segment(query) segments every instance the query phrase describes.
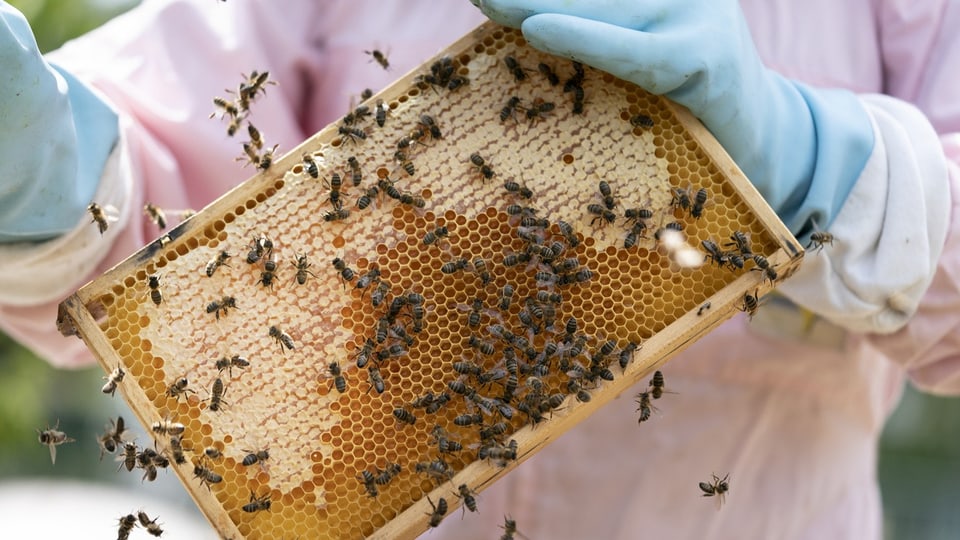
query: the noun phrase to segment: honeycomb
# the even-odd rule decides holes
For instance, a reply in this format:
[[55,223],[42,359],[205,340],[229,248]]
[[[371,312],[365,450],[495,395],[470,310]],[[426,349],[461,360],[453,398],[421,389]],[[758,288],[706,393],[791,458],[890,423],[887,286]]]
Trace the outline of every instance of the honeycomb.
[[[752,253],[764,255],[784,280],[798,264],[803,251],[711,137],[687,112],[611,75],[541,53],[527,46],[519,32],[487,23],[445,50],[449,64],[436,57],[365,103],[373,112],[379,99],[388,108],[382,127],[372,115],[348,125],[364,134],[329,126],[275,163],[81,290],[61,307],[108,373],[120,365],[127,373],[119,388],[148,431],[155,422],[182,423],[185,463],[170,465],[213,525],[224,538],[322,538],[411,537],[427,529],[433,506],[442,496],[453,513],[461,483],[476,493],[734,313],[773,285],[749,257],[742,269],[711,263],[682,269],[656,239],[660,230],[676,226],[695,248],[708,240],[729,251],[733,233],[746,232]],[[340,208],[331,203],[335,173],[341,177]],[[627,220],[626,209],[646,208],[649,217]],[[207,275],[212,263],[224,249],[232,256]],[[185,377],[188,389],[172,396],[169,387]],[[169,453],[169,436],[156,434],[157,443]],[[207,448],[219,449],[222,458],[207,457]],[[354,157],[362,179],[354,186]],[[614,200],[604,200],[601,180]],[[612,224],[603,214],[612,202]],[[464,83],[451,91],[448,79]]]

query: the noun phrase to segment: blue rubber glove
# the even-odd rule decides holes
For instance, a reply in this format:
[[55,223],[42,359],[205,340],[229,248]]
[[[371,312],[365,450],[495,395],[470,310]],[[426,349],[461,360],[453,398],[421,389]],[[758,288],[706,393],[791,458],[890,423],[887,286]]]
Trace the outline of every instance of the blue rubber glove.
[[816,89],[785,78],[762,65],[737,0],[472,0],[488,17],[507,26],[520,27],[529,44],[541,50],[588,64],[685,106],[704,123],[795,235],[808,230],[811,218],[822,228],[830,224],[849,194],[873,149],[874,135],[870,118],[857,98],[849,91]]
[[58,236],[76,227],[94,196],[107,158],[118,137],[117,115],[82,83],[65,71],[53,68],[41,55],[26,19],[16,10],[4,2],[0,2],[0,243],[44,240]]

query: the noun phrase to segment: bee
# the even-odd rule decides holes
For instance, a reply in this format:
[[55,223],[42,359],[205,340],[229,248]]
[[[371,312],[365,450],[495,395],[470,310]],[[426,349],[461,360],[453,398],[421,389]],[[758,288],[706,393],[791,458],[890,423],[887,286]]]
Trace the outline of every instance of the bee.
[[375,49],[371,51],[362,51],[366,54],[370,55],[373,61],[376,61],[384,70],[389,70],[390,65],[387,57],[381,50]]
[[515,291],[514,287],[509,284],[505,284],[501,291],[498,306],[501,311],[509,311]]
[[248,264],[255,264],[265,255],[271,255],[273,248],[273,242],[269,238],[262,234],[259,236],[254,238],[251,244],[251,248],[247,256],[246,260]]
[[499,114],[500,121],[505,122],[509,118],[513,118],[515,110],[519,107],[521,100],[518,96],[512,96],[508,101],[506,105],[502,108]]
[[532,190],[527,187],[516,182],[511,180],[504,183],[504,189],[509,192],[519,195],[522,199],[528,199],[532,198],[533,194]]
[[639,344],[633,342],[629,342],[620,352],[618,358],[618,362],[621,368],[621,369],[625,370],[627,366],[632,359],[635,352],[639,347]]
[[[107,231],[109,226],[109,223],[118,221],[119,218],[112,213],[105,210],[105,209],[95,202],[90,202],[87,209],[92,218],[91,223],[96,223],[99,231],[101,235]],[[106,206],[107,210],[114,210],[112,206]]]
[[170,438],[170,446],[174,459],[177,464],[182,464],[186,463],[186,460],[182,443],[182,436],[174,436]]
[[114,396],[119,383],[122,381],[125,375],[125,371],[118,365],[109,375],[102,378],[107,381],[102,387],[101,390],[104,394],[108,394]]
[[214,112],[210,114],[209,118],[216,116],[218,112],[222,112],[222,115],[237,118],[241,116],[239,108],[235,102],[218,96],[213,98],[213,103],[218,108]]
[[180,397],[194,392],[193,390],[188,388],[188,379],[185,377],[180,377],[168,386],[166,393],[166,395],[179,401]]
[[600,181],[598,185],[600,194],[605,206],[608,210],[612,210],[617,206],[616,201],[612,194],[612,191],[609,185],[606,181]]
[[156,522],[157,517],[151,521],[149,517],[144,511],[138,511],[137,515],[141,526],[145,528],[149,534],[156,537],[160,537],[162,535],[163,531]]
[[752,270],[762,271],[764,273],[764,277],[770,281],[771,285],[775,282],[778,277],[778,275],[774,267],[770,265],[766,258],[761,255],[757,254],[752,257],[757,267]]
[[384,104],[382,100],[378,99],[376,103],[375,110],[375,120],[378,126],[382,128],[385,124],[387,113],[388,108]]
[[647,226],[644,222],[640,221],[633,225],[624,240],[624,249],[630,249],[636,245],[640,238],[646,238],[644,233]]
[[517,444],[515,440],[511,439],[510,443],[506,446],[494,443],[485,446],[481,446],[478,452],[478,459],[489,459],[499,462],[501,466],[506,466],[508,461],[515,461],[517,458]]
[[454,420],[454,425],[462,426],[479,425],[483,423],[483,416],[479,412],[474,414],[465,414],[457,416]]
[[274,339],[279,344],[281,352],[284,353],[284,348],[291,350],[295,349],[294,341],[288,334],[284,332],[277,326],[270,326],[269,328],[268,335]]
[[374,498],[378,496],[379,493],[377,488],[376,479],[373,473],[368,471],[364,470],[358,478],[363,484],[369,496]]
[[654,123],[653,119],[649,116],[645,114],[640,113],[635,115],[630,118],[630,124],[635,127],[641,127],[639,128],[649,129],[653,127]]
[[221,250],[217,257],[209,261],[206,266],[205,271],[207,277],[212,277],[218,268],[222,266],[228,266],[227,261],[232,255],[225,250]]
[[185,430],[184,424],[177,422],[170,421],[168,417],[164,419],[156,422],[154,422],[151,426],[152,431],[158,435],[163,436],[169,435],[174,436],[183,434]]
[[325,222],[330,222],[341,221],[347,219],[350,214],[349,210],[341,207],[342,208],[336,208],[333,210],[325,212],[322,216]]
[[122,416],[118,416],[116,423],[111,419],[104,433],[98,437],[98,442],[101,448],[100,459],[102,460],[104,452],[108,452],[112,454],[116,451],[118,447],[124,443],[124,437],[125,425]]
[[429,524],[430,527],[436,527],[439,525],[447,511],[448,506],[446,500],[441,497],[435,505],[428,495],[427,498],[433,509],[430,515]]
[[507,55],[509,56],[504,57],[504,62],[506,66],[511,72],[517,82],[522,81],[526,79],[526,73],[524,69],[523,69],[512,55]]
[[711,482],[700,482],[699,487],[703,493],[703,497],[717,497],[716,502],[717,509],[719,510],[725,499],[725,495],[729,490],[729,474],[726,475],[721,479],[713,473]]
[[519,534],[523,536],[522,534],[518,533],[516,521],[506,516],[504,518],[504,525],[500,528],[504,528],[504,533],[499,540],[514,540],[514,535]]
[[705,312],[711,308],[711,304],[708,300],[708,302],[706,302],[700,306],[697,312],[697,316],[702,316]]
[[346,389],[346,381],[342,373],[339,363],[335,361],[333,361],[328,364],[328,371],[333,379],[333,384],[339,393],[345,393]]
[[268,450],[264,449],[255,451],[251,450],[244,450],[247,454],[242,461],[242,466],[249,466],[253,465],[257,463],[262,463],[268,460],[270,456]]
[[152,204],[148,203],[143,206],[143,213],[147,215],[150,219],[161,231],[167,228],[167,217],[163,210]]
[[741,231],[736,231],[730,236],[731,242],[724,243],[724,247],[735,247],[740,254],[745,257],[753,257],[752,249],[750,245],[750,239],[748,234]]
[[813,246],[818,253],[820,251],[828,244],[833,247],[834,238],[833,234],[821,230],[817,227],[816,222],[812,222],[814,230],[810,235],[810,240],[806,246],[808,250]]
[[297,254],[294,262],[290,263],[296,268],[296,274],[295,278],[298,284],[303,285],[306,281],[308,276],[316,277],[316,275],[308,269],[313,265],[309,262],[306,254]]
[[744,297],[739,309],[747,314],[751,320],[761,305],[756,290],[755,293],[751,295],[750,293],[745,293]]
[[257,149],[263,149],[263,140],[262,136],[260,132],[252,123],[248,123],[247,127],[250,138],[250,145]]
[[128,514],[119,518],[118,540],[128,540],[130,533],[137,522],[137,518],[132,514]]
[[650,394],[653,399],[659,399],[664,392],[664,378],[662,372],[659,370],[655,371],[649,384],[650,388]]
[[471,309],[468,316],[468,324],[471,328],[475,328],[479,326],[481,316],[481,312],[483,308],[483,300],[478,297],[473,300]]
[[684,188],[674,187],[672,190],[671,206],[681,210],[689,210],[692,205],[689,189]]
[[470,157],[471,162],[479,171],[483,177],[484,181],[492,178],[496,174],[493,170],[478,153],[473,153]]
[[377,473],[374,480],[377,485],[386,485],[395,477],[400,473],[402,469],[400,465],[396,463],[388,463],[386,469],[381,470],[377,467]]
[[637,422],[639,423],[646,421],[650,418],[653,407],[651,404],[651,393],[646,391],[636,394],[635,401],[638,405],[637,412],[641,412]]
[[261,273],[257,283],[272,289],[273,282],[276,277],[275,273],[277,266],[275,255],[271,254],[269,258],[264,263],[264,269]]
[[401,407],[393,409],[393,413],[394,417],[399,421],[406,424],[414,425],[416,421],[416,416],[412,413]]
[[319,178],[319,169],[315,160],[312,154],[306,152],[302,154],[302,159],[304,168],[311,177],[315,178]]
[[700,242],[702,247],[706,253],[705,259],[709,259],[713,262],[722,267],[730,263],[730,259],[728,254],[722,251],[716,243],[710,240],[704,240]]
[[690,215],[696,219],[699,219],[702,215],[703,209],[708,197],[708,191],[704,188],[700,188],[694,195],[693,202],[690,211]]
[[357,204],[357,209],[363,210],[367,208],[379,194],[379,190],[378,186],[371,186],[358,199]]
[[526,111],[526,116],[532,125],[533,124],[543,119],[546,115],[548,113],[554,110],[555,104],[551,102],[546,102],[539,98],[536,98],[531,107],[528,107]]
[[125,442],[123,446],[124,450],[123,454],[116,459],[122,463],[118,468],[118,472],[122,468],[126,468],[128,472],[132,471],[136,466],[137,462],[138,448],[134,442]]
[[155,274],[148,276],[148,286],[150,290],[150,297],[154,304],[159,306],[162,302],[162,293],[159,288],[160,284],[160,276]]
[[590,221],[591,225],[600,220],[601,227],[607,224],[612,224],[615,220],[616,214],[610,210],[599,204],[591,204],[587,206],[587,212],[596,216]]
[[238,88],[238,93],[241,99],[248,102],[256,98],[258,92],[262,92],[265,96],[266,91],[265,86],[269,84],[276,85],[275,81],[269,79],[269,72],[258,73],[255,69]]
[[441,268],[441,272],[445,274],[452,274],[464,269],[470,264],[466,258],[460,258],[453,261],[443,264]]
[[377,266],[373,266],[368,272],[362,275],[357,281],[356,288],[360,289],[364,289],[374,282],[379,283],[380,281],[380,271]]
[[214,459],[218,459],[222,457],[222,452],[218,448],[214,447],[208,447],[204,450],[204,454],[207,458]]
[[567,382],[567,389],[570,393],[574,394],[578,402],[585,403],[591,401],[591,395],[577,380],[572,379]]
[[233,137],[242,126],[244,120],[244,116],[235,116],[230,118],[230,120],[228,124],[227,133],[229,137]]
[[372,367],[367,369],[368,373],[369,382],[372,388],[376,390],[378,394],[382,394],[385,390],[385,384],[383,379],[378,368]]
[[75,442],[75,439],[68,436],[63,432],[58,430],[59,424],[59,419],[57,423],[53,428],[46,427],[48,428],[44,430],[37,430],[39,443],[48,446],[52,463],[55,465],[56,453],[56,447],[65,443]]
[[542,62],[538,64],[538,70],[547,80],[551,86],[556,86],[560,83],[559,78],[549,65]]
[[346,126],[340,126],[338,129],[338,133],[346,139],[354,143],[358,140],[365,140],[367,136],[366,132],[362,129],[358,128],[354,128]]
[[214,472],[208,468],[198,463],[194,467],[194,477],[199,479],[202,486],[205,484],[209,491],[211,484],[221,483],[223,480],[222,476]]
[[426,233],[423,238],[423,245],[431,245],[435,243],[440,239],[447,237],[449,233],[448,227],[444,226],[440,226],[435,228],[435,229]]
[[232,308],[236,309],[236,299],[232,296],[224,296],[222,299],[210,302],[206,308],[206,313],[215,313],[216,319],[219,320],[221,313],[225,316],[228,312],[228,308]]
[[335,269],[339,272],[341,279],[344,283],[352,281],[356,275],[354,271],[346,265],[345,261],[338,257],[333,259],[332,263]]
[[442,138],[442,133],[436,123],[432,116],[424,114],[420,115],[420,125],[426,127],[430,133],[431,139],[438,139]]
[[564,237],[570,247],[576,247],[579,245],[580,241],[573,228],[570,224],[562,220],[558,220],[557,223],[559,229],[561,233]]
[[582,86],[577,85],[573,87],[574,94],[573,107],[572,113],[578,115],[583,113],[584,99],[585,99],[584,90]]
[[646,208],[632,208],[625,210],[624,215],[625,219],[629,222],[639,222],[643,220],[650,219],[653,217],[653,212]]

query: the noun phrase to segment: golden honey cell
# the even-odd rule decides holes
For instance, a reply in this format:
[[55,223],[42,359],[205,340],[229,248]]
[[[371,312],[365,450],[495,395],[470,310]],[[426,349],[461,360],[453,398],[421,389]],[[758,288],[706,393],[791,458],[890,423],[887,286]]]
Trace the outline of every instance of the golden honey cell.
[[[360,538],[375,534],[409,536],[427,528],[427,495],[451,478],[474,486],[514,466],[478,458],[480,448],[507,451],[516,439],[521,460],[553,430],[567,430],[709,325],[736,312],[743,294],[768,289],[748,257],[742,269],[708,262],[697,268],[680,268],[657,238],[664,229],[680,229],[689,250],[711,241],[728,252],[734,231],[747,234],[751,250],[788,270],[803,252],[702,127],[676,107],[610,75],[529,49],[519,32],[487,24],[449,48],[450,70],[465,81],[454,91],[427,78],[439,56],[374,97],[390,106],[384,126],[363,122],[366,139],[344,138],[330,125],[259,174],[79,292],[80,306],[64,303],[107,371],[120,364],[129,372],[121,390],[144,425],[169,417],[184,424],[188,463],[174,468],[191,494],[222,536],[249,538]],[[331,210],[329,177],[341,174],[344,220],[322,219]],[[554,410],[545,397],[570,394],[570,382],[584,386],[594,397],[588,404],[570,398]],[[172,381],[186,374],[195,393],[180,401],[165,394]],[[163,302],[152,303],[147,277],[160,273]],[[222,249],[232,257],[209,278],[204,268]],[[207,487],[194,475],[203,466],[224,479]],[[555,87],[536,68],[546,62],[562,81]],[[411,176],[393,156],[401,145],[415,172]],[[268,497],[270,509],[247,512],[252,497]],[[218,370],[216,361],[238,356],[248,363]],[[313,154],[320,178],[310,176],[301,156]],[[266,460],[243,466],[247,454],[268,449]],[[300,283],[296,258],[306,257],[309,272]],[[360,167],[360,186],[353,186],[349,157]],[[715,305],[703,318],[693,315],[710,298]],[[203,448],[221,449],[223,459],[206,459]],[[626,210],[641,208],[651,217],[629,219]],[[521,66],[522,77],[505,65],[508,54]],[[216,379],[224,383],[219,404],[212,395]],[[360,195],[377,192],[361,210]],[[277,262],[270,278],[263,278],[270,260]],[[700,189],[706,200],[693,210]]]

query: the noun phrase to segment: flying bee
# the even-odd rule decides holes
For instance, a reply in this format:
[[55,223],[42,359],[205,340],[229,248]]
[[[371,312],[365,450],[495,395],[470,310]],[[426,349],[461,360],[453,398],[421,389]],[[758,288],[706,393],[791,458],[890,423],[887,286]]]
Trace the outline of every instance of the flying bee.
[[185,377],[180,377],[168,386],[166,393],[167,396],[179,401],[180,397],[194,392],[193,390],[188,388],[188,379]]
[[285,352],[284,348],[291,350],[295,350],[295,345],[293,339],[288,334],[284,332],[277,326],[270,326],[269,328],[268,335],[274,339],[279,345],[282,353]]
[[306,152],[302,154],[302,159],[304,168],[311,177],[315,178],[319,178],[319,169],[315,160],[312,154]]
[[725,499],[725,495],[729,490],[729,474],[726,475],[721,479],[713,473],[711,482],[700,482],[699,487],[703,493],[703,497],[716,497],[716,506],[719,511]]
[[217,257],[209,261],[206,266],[205,271],[207,277],[212,277],[218,268],[222,266],[228,266],[227,261],[232,255],[225,250],[221,250]]
[[378,491],[376,482],[376,478],[374,474],[366,470],[363,470],[358,478],[363,484],[369,496],[374,498],[378,496],[379,492]]
[[328,371],[333,379],[333,384],[337,390],[341,394],[346,392],[346,381],[342,373],[340,365],[337,361],[333,361],[328,364]]
[[431,245],[435,243],[440,239],[447,237],[449,233],[448,227],[444,226],[439,226],[433,230],[426,233],[423,238],[423,245]]
[[435,505],[428,495],[427,498],[429,503],[430,503],[433,510],[430,514],[429,525],[431,527],[437,527],[440,523],[447,512],[448,505],[446,500],[441,497]]
[[63,432],[58,430],[59,424],[59,420],[53,428],[49,428],[49,426],[44,430],[37,430],[39,443],[48,446],[52,463],[55,465],[56,453],[56,447],[65,443],[75,442],[75,439],[68,436]]
[[601,226],[608,224],[612,224],[616,218],[616,214],[610,210],[599,204],[591,204],[587,206],[587,211],[595,216],[590,223],[592,225],[599,220]]
[[442,265],[441,270],[445,274],[453,274],[461,270],[464,270],[469,265],[469,261],[465,258],[460,258],[453,261],[448,262]]
[[108,394],[114,396],[119,383],[122,381],[125,375],[125,371],[118,365],[109,375],[102,378],[107,381],[102,387],[101,390],[104,394]]
[[122,464],[118,467],[118,471],[122,468],[126,468],[129,473],[136,467],[137,462],[138,448],[136,444],[132,442],[124,442],[123,447],[123,454],[116,459]]
[[91,223],[96,223],[99,231],[101,235],[106,232],[109,226],[109,223],[119,221],[119,216],[117,214],[116,209],[111,206],[102,207],[95,202],[90,202],[87,209],[92,218]]
[[127,540],[130,534],[137,522],[137,518],[132,514],[128,514],[119,518],[118,540]]
[[396,463],[387,463],[386,469],[382,470],[377,468],[377,473],[374,478],[375,483],[379,485],[386,485],[403,470],[400,465]]
[[818,252],[822,250],[826,244],[833,246],[834,238],[834,234],[826,232],[819,229],[815,221],[812,223],[814,231],[810,235],[810,239],[807,245],[805,247],[809,250],[812,246]]
[[151,427],[152,431],[158,435],[163,436],[174,436],[183,434],[185,430],[184,424],[177,422],[173,422],[168,418],[152,423]]
[[247,454],[242,461],[242,466],[251,466],[257,463],[262,463],[268,460],[270,456],[268,450],[264,449],[262,450],[244,450]]
[[367,369],[368,373],[369,382],[372,388],[376,390],[378,394],[382,394],[385,390],[385,384],[383,379],[380,373],[379,368],[371,367]]
[[224,116],[237,117],[241,116],[239,108],[235,102],[218,96],[218,97],[213,98],[213,103],[218,108],[214,112],[210,114],[209,118],[213,118],[221,111]]
[[151,520],[147,514],[142,511],[138,511],[137,515],[141,526],[145,528],[149,534],[156,537],[160,537],[162,535],[163,531],[156,522],[157,518]]
[[635,127],[638,127],[648,129],[653,127],[654,123],[653,119],[649,116],[641,113],[635,115],[630,118],[630,124]]
[[373,61],[375,61],[385,70],[389,70],[390,65],[387,56],[381,50],[375,49],[371,51],[362,51],[366,54],[370,55]]
[[509,118],[513,118],[514,116],[515,110],[519,107],[521,100],[518,96],[512,96],[508,101],[506,105],[500,110],[499,117],[501,122],[505,122]]
[[254,100],[257,96],[258,92],[265,95],[266,91],[266,85],[275,85],[279,83],[269,79],[269,72],[264,72],[260,73],[256,70],[246,77],[245,81],[241,83],[238,89],[238,94],[241,100],[248,102]]
[[104,452],[113,454],[121,444],[125,443],[124,438],[125,425],[122,416],[118,416],[116,423],[111,419],[104,433],[99,436],[98,441],[101,449],[100,458],[102,460]]
[[398,407],[393,410],[393,414],[396,419],[400,422],[411,425],[415,424],[417,418],[414,414],[402,407]]
[[206,313],[215,313],[216,319],[219,320],[221,313],[225,316],[228,312],[228,308],[232,308],[236,309],[236,299],[232,296],[224,296],[222,299],[210,302],[206,307]]
[[635,401],[638,405],[637,411],[641,413],[638,419],[638,423],[642,423],[650,418],[653,407],[651,404],[651,393],[646,391],[636,394]]
[[159,287],[160,285],[160,276],[157,274],[152,275],[148,276],[148,286],[150,290],[150,297],[154,304],[159,306],[162,302],[163,298]]
[[199,463],[196,463],[194,467],[194,477],[199,479],[202,486],[205,485],[209,490],[211,484],[221,483],[223,480],[222,476]]
[[161,231],[167,228],[167,215],[158,207],[152,204],[148,203],[143,206],[143,213],[147,215],[153,223]]
[[339,272],[341,279],[344,283],[352,281],[356,275],[354,271],[346,265],[345,261],[338,257],[333,259],[332,263],[335,269]]
[[291,263],[296,269],[296,273],[295,278],[298,284],[302,285],[305,284],[308,276],[316,277],[316,275],[308,269],[313,265],[309,262],[306,254],[297,254],[295,257],[295,261]]
[[694,195],[693,202],[690,211],[690,215],[696,219],[699,219],[702,215],[703,209],[708,197],[708,193],[706,188],[700,188]]

